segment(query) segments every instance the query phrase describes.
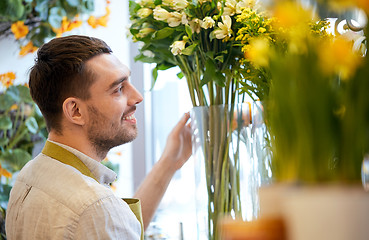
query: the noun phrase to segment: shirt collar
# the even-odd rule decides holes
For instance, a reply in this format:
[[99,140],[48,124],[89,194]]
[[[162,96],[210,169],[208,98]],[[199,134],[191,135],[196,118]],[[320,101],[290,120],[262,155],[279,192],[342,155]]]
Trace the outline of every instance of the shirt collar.
[[47,140],[64,148],[75,155],[76,156],[82,161],[95,177],[97,181],[101,184],[109,186],[108,185],[117,179],[117,174],[113,171],[105,166],[101,163],[96,160],[95,160],[79,151],[78,150],[66,145],[56,142],[49,140]]

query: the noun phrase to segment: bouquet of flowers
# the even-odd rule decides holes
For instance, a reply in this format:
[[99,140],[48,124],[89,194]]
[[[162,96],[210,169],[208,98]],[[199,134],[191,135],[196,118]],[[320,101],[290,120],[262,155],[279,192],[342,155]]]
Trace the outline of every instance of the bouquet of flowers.
[[164,70],[177,66],[180,70],[179,77],[187,80],[189,94],[194,107],[191,118],[194,131],[195,152],[199,146],[202,150],[201,154],[205,164],[206,186],[208,201],[208,239],[218,239],[220,235],[217,229],[218,217],[232,213],[234,218],[240,218],[242,214],[240,195],[241,190],[240,181],[241,161],[247,162],[251,160],[240,158],[241,136],[244,132],[244,128],[250,124],[251,108],[244,108],[237,104],[243,103],[248,95],[255,99],[263,99],[268,93],[270,79],[266,71],[255,67],[251,62],[246,60],[244,53],[252,39],[262,36],[274,42],[274,30],[271,24],[273,20],[261,11],[261,6],[250,0],[146,0],[136,1],[130,0],[130,7],[131,25],[129,30],[133,40],[141,43],[140,53],[135,59],[139,61],[157,64],[153,70],[154,84],[159,70]]

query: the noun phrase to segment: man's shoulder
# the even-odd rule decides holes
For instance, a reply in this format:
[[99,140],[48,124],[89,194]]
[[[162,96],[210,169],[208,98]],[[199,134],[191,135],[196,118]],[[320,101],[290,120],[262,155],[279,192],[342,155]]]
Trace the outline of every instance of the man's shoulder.
[[17,191],[21,185],[25,185],[43,193],[58,202],[69,208],[74,212],[79,213],[86,207],[106,197],[113,197],[113,192],[108,188],[100,184],[95,180],[82,174],[76,169],[60,162],[43,154],[41,154],[29,162],[25,166],[18,175],[12,191]]

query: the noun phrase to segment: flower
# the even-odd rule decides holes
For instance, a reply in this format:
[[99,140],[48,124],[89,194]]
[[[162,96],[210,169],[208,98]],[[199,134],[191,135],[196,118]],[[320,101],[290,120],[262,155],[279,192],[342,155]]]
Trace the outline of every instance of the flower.
[[352,50],[352,43],[349,42],[342,38],[338,38],[333,41],[327,41],[323,44],[319,45],[319,49],[318,51],[321,69],[324,74],[330,75],[337,74],[341,76],[343,80],[349,79],[355,72],[357,68],[360,64],[362,60],[359,54],[358,54]]
[[24,21],[17,21],[11,25],[11,30],[17,40],[18,39],[25,37],[28,34],[29,30],[28,26],[24,25]]
[[207,16],[208,17],[205,17],[202,21],[200,25],[201,25],[201,27],[205,29],[212,28],[215,26],[215,22],[211,17]]
[[166,6],[171,7],[172,9],[177,11],[182,10],[188,6],[188,2],[185,0],[163,0],[163,5]]
[[251,40],[250,44],[245,52],[245,58],[249,60],[251,62],[257,67],[267,67],[269,64],[269,55],[270,51],[269,42],[266,38],[256,38],[252,40]]
[[32,53],[36,51],[37,51],[38,48],[33,45],[33,42],[29,41],[31,42],[29,42],[24,46],[22,46],[20,51],[19,54],[20,56],[24,56],[30,53]]
[[232,24],[232,20],[231,20],[230,16],[222,16],[222,18],[223,24],[222,22],[218,22],[218,25],[219,29],[213,31],[214,36],[218,39],[223,39],[231,37],[233,32],[231,28]]
[[142,0],[139,2],[140,6],[145,7],[151,8],[155,7],[155,5],[154,0]]
[[65,15],[62,19],[61,27],[57,29],[53,29],[53,30],[57,35],[57,37],[59,37],[64,33],[72,30],[81,26],[83,21],[79,20],[78,14],[73,21],[70,21]]
[[153,12],[154,19],[161,21],[166,21],[167,19],[171,17],[171,15],[168,11],[164,9],[159,6],[157,6],[153,11]]
[[7,178],[11,178],[12,176],[12,174],[4,168],[2,168],[1,164],[0,166],[0,176],[3,176]]
[[94,16],[90,16],[88,20],[87,21],[89,25],[93,28],[97,28],[98,26],[102,26],[106,27],[107,26],[108,18],[110,14],[110,9],[109,7],[105,7],[106,11],[105,15],[102,16],[97,18]]
[[149,16],[153,13],[152,9],[148,8],[142,8],[137,11],[137,15],[141,18],[145,18]]
[[179,26],[182,23],[183,15],[184,14],[186,13],[171,12],[169,18],[167,18],[167,22],[170,27],[175,27]]
[[175,55],[181,54],[183,49],[185,48],[186,43],[187,42],[183,40],[181,41],[176,41],[170,46],[172,54]]
[[14,72],[6,72],[8,73],[0,74],[0,81],[5,88],[9,88],[8,87],[13,85],[13,83],[16,78],[16,76]]
[[143,38],[154,32],[155,32],[155,30],[151,28],[142,28],[144,29],[140,29],[138,34],[136,36],[139,38]]

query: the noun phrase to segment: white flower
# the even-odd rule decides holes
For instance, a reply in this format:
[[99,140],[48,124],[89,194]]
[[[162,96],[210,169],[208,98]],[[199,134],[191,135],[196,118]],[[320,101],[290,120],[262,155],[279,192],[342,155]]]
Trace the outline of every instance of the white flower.
[[153,11],[154,20],[155,19],[161,21],[167,21],[168,18],[172,16],[171,15],[168,11],[164,9],[159,6],[157,6]]
[[245,8],[250,8],[256,10],[256,1],[254,0],[243,0],[239,1],[236,5],[235,10],[237,14],[238,14],[242,13],[242,9]]
[[236,6],[238,2],[235,0],[226,0],[223,14],[226,15],[233,16],[236,12]]
[[155,30],[151,28],[144,28],[140,30],[136,37],[140,38],[144,38],[145,37],[151,33],[155,32]]
[[154,0],[141,0],[139,3],[141,7],[149,7],[154,8],[155,6]]
[[212,28],[215,26],[215,22],[212,18],[208,16],[209,17],[205,17],[202,21],[201,23],[201,27],[205,29]]
[[137,11],[137,15],[141,18],[145,18],[151,15],[153,11],[151,9],[147,8],[142,8]]
[[169,26],[172,27],[176,27],[182,23],[182,14],[177,12],[172,12],[171,11],[170,16],[167,20]]
[[218,25],[219,29],[213,31],[213,33],[217,39],[223,39],[226,37],[231,37],[232,35],[232,31],[231,27],[232,25],[232,21],[230,17],[230,16],[226,15],[228,16],[222,16],[222,19],[223,23],[219,22],[218,21]]
[[188,4],[187,0],[163,0],[163,5],[170,7],[175,10],[178,11],[182,10],[188,6]]
[[176,41],[170,46],[172,54],[175,55],[181,54],[183,49],[185,48],[186,43],[187,42],[183,40],[181,41]]
[[201,29],[202,22],[201,20],[196,18],[189,22],[189,24],[192,30],[192,32],[200,33]]
[[142,52],[143,55],[150,58],[154,58],[155,56],[155,55],[152,51],[148,50],[146,50]]

